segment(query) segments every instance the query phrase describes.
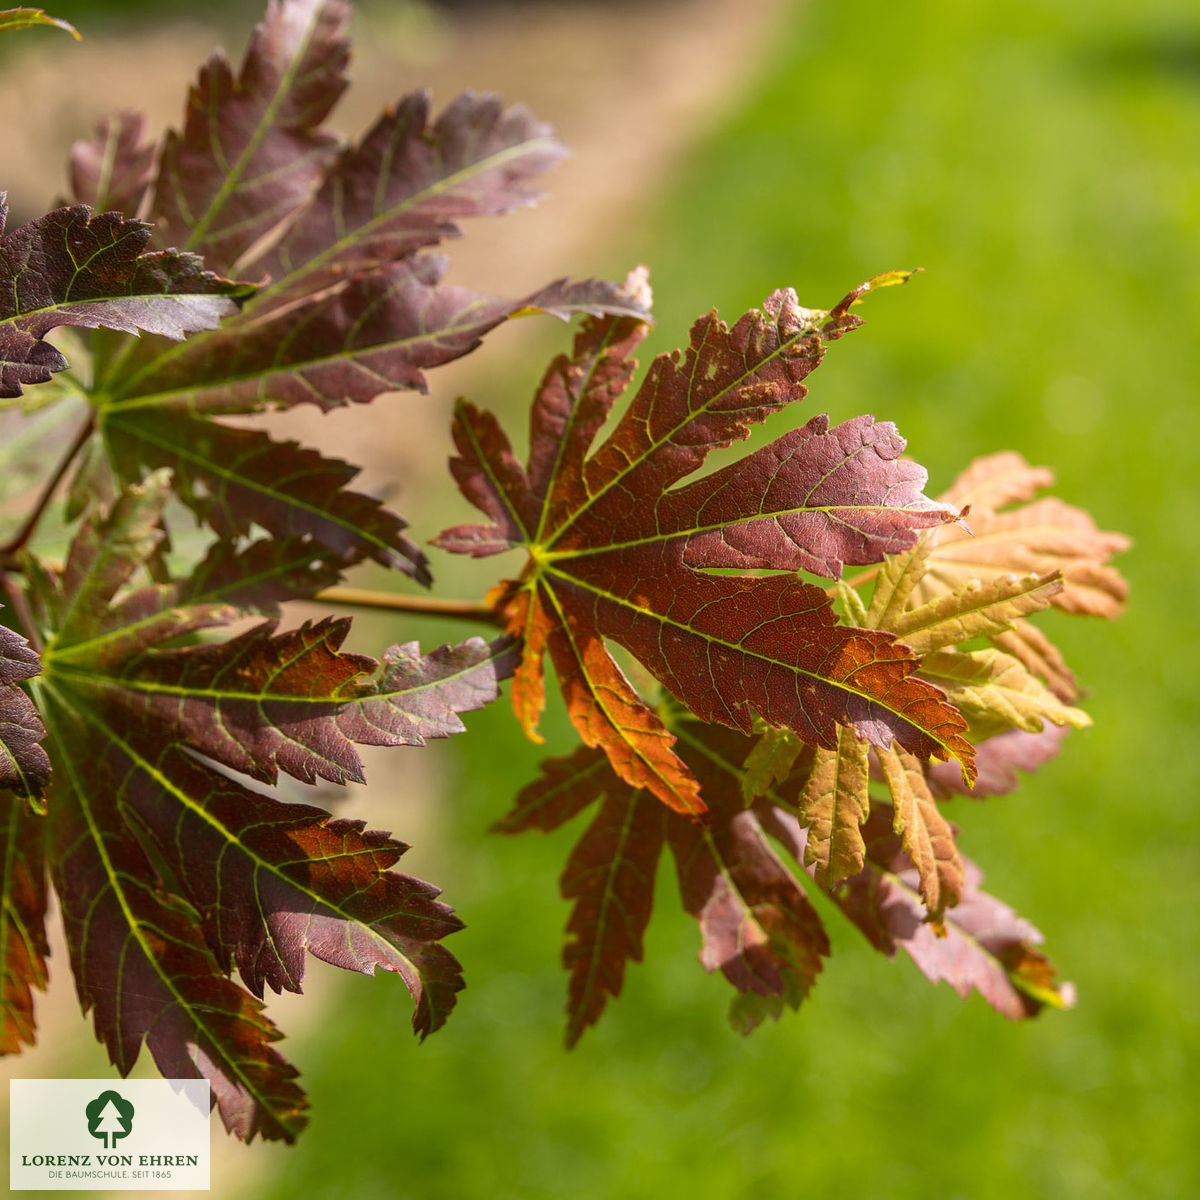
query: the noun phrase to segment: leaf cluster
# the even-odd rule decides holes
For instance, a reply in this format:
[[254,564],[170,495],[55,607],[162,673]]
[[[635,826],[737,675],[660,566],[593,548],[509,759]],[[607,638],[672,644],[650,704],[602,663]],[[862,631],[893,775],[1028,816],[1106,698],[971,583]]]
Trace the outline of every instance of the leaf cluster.
[[[547,762],[498,831],[551,830],[593,805],[599,810],[569,857],[560,888],[573,905],[563,959],[570,974],[567,1041],[572,1044],[622,986],[626,960],[640,960],[661,851],[671,847],[684,908],[700,922],[704,968],[721,971],[738,991],[730,1019],[743,1032],[805,998],[830,947],[808,891],[825,892],[883,953],[903,947],[932,980],[946,979],[1013,1018],[1072,1000],[1036,947],[1041,935],[980,888],[981,871],[963,855],[939,799],[1000,794],[1056,753],[1062,732],[1090,724],[1063,656],[1029,618],[1052,605],[1067,613],[1115,617],[1125,603],[1125,582],[1107,562],[1128,540],[1097,529],[1086,512],[1036,494],[1052,477],[1009,452],[974,462],[937,501],[924,496],[925,471],[906,459],[895,427],[862,416],[833,427],[821,415],[730,465],[688,481],[712,449],[727,445],[785,403],[798,403],[827,346],[862,323],[849,310],[871,287],[902,281],[889,275],[854,291],[830,311],[802,310],[785,291],[727,327],[714,314],[696,323],[687,351],[659,357],[601,445],[587,450],[634,366],[627,356],[645,328],[627,317],[594,318],[546,375],[533,404],[529,463],[522,468],[494,418],[462,404],[456,420],[459,487],[494,523],[449,529],[439,543],[477,556],[523,546],[528,558],[518,578],[498,589],[498,606],[524,651],[511,688],[516,712],[529,729],[542,702],[542,659],[548,652],[584,749]],[[641,696],[617,666],[611,645],[633,657],[651,686]],[[844,563],[873,565],[851,581],[839,580]],[[821,589],[807,575],[838,581]]]
[[[803,399],[827,351],[862,325],[859,302],[910,273],[878,275],[828,309],[808,309],[786,288],[729,324],[710,312],[632,388],[652,300],[644,268],[616,283],[560,280],[512,299],[447,284],[441,244],[469,217],[501,214],[537,198],[531,182],[564,154],[546,124],[489,96],[462,95],[435,118],[425,92],[402,97],[354,144],[325,124],[346,83],[348,6],[341,0],[284,0],[270,5],[238,69],[216,52],[190,88],[182,126],[152,145],[137,114],[110,117],[70,153],[70,203],[11,231],[0,199],[0,418],[8,433],[0,513],[16,517],[0,557],[10,627],[0,627],[0,1047],[12,1053],[35,1039],[33,992],[45,987],[50,891],[57,895],[78,996],[117,1069],[128,1073],[145,1045],[165,1075],[207,1077],[226,1126],[240,1137],[294,1138],[306,1120],[304,1096],[262,1004],[266,991],[301,990],[308,955],[354,972],[396,972],[411,993],[418,1036],[444,1024],[464,977],[445,941],[462,923],[434,886],[398,870],[405,843],[280,793],[277,785],[362,782],[361,745],[413,747],[463,731],[462,716],[496,699],[506,678],[518,724],[537,741],[549,659],[581,747],[546,762],[498,831],[550,830],[592,811],[565,867],[569,1043],[596,1021],[642,951],[660,859],[670,850],[684,907],[700,924],[702,965],[733,984],[732,1024],[744,1032],[804,1000],[829,954],[819,892],[888,956],[903,948],[923,972],[1016,1018],[1071,1002],[1030,925],[986,892],[943,807],[953,795],[1000,795],[1056,753],[1064,730],[1088,724],[1070,668],[1032,618],[1045,609],[1113,618],[1125,602],[1125,584],[1107,560],[1127,544],[1060,500],[1035,498],[1050,476],[1008,453],[976,462],[938,499],[891,421],[818,416],[713,470],[708,458]],[[281,605],[348,594],[333,590],[348,569],[369,559],[428,587],[431,563],[399,514],[351,486],[356,467],[236,420],[309,403],[322,412],[427,387],[427,372],[472,351],[502,321],[532,312],[583,318],[571,349],[551,362],[534,396],[524,462],[497,416],[464,400],[454,412],[452,476],[485,520],[451,526],[433,540],[441,550],[483,558],[518,550],[523,564],[460,614],[484,620],[490,634],[426,652],[403,641],[372,657],[343,650],[350,619],[331,615],[288,627]],[[13,9],[0,29],[54,20]]]
[[[269,6],[238,70],[218,51],[190,89],[183,125],[152,146],[136,113],[108,118],[70,153],[70,204],[8,231],[0,198],[0,403],[34,415],[47,443],[21,447],[41,462],[62,456],[32,501],[23,474],[15,505],[20,522],[3,550],[6,587],[22,631],[0,630],[5,845],[0,955],[4,963],[3,1046],[10,1051],[34,1039],[31,989],[45,985],[47,878],[60,900],[77,991],[116,1067],[128,1072],[144,1043],[165,1075],[206,1075],[227,1126],[239,1135],[292,1138],[305,1122],[305,1100],[260,1003],[266,989],[300,991],[307,954],[351,970],[397,972],[415,999],[414,1027],[421,1037],[443,1024],[463,981],[442,939],[462,924],[432,886],[396,870],[403,842],[266,791],[284,774],[306,784],[362,781],[357,745],[416,745],[463,730],[459,715],[490,701],[511,669],[510,640],[473,638],[423,655],[414,642],[392,646],[378,659],[341,651],[350,621],[331,617],[284,631],[278,606],[329,589],[352,564],[369,557],[428,585],[428,561],[396,512],[348,487],[356,467],[226,419],[308,403],[323,410],[427,386],[426,371],[474,350],[488,331],[518,313],[641,312],[611,283],[559,281],[512,300],[442,283],[448,261],[433,249],[471,216],[496,215],[537,199],[531,181],[565,153],[544,123],[489,96],[463,95],[435,118],[426,92],[403,97],[352,145],[324,125],[346,83],[348,6],[339,0],[290,0]],[[195,546],[186,509],[209,535],[197,556],[172,552],[172,536]],[[65,561],[45,551],[67,526]]]

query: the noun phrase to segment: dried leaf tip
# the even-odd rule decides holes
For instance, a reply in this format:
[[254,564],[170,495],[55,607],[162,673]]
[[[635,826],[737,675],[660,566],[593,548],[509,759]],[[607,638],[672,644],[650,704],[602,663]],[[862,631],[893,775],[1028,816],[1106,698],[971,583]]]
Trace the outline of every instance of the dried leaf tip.
[[624,292],[634,303],[644,309],[646,314],[646,320],[650,320],[653,300],[653,293],[650,283],[650,276],[649,267],[644,264],[640,264],[627,275],[623,285]]

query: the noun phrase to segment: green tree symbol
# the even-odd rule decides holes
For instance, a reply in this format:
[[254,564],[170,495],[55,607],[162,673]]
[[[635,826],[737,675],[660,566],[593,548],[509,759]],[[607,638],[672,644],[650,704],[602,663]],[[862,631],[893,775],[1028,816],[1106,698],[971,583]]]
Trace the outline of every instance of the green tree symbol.
[[85,1109],[89,1132],[92,1136],[104,1140],[105,1148],[111,1150],[118,1139],[125,1137],[131,1132],[135,1110],[133,1104],[113,1090],[106,1090],[87,1105]]

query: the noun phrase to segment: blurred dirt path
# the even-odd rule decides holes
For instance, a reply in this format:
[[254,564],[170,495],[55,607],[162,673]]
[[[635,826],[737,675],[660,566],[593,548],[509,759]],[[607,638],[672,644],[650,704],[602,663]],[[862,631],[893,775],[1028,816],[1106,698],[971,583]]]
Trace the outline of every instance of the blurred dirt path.
[[[621,272],[633,262],[612,263],[614,253],[638,255],[636,230],[646,207],[699,136],[750,86],[769,46],[774,21],[790,0],[661,0],[657,3],[545,3],[436,15],[414,4],[380,4],[356,15],[351,89],[333,119],[334,126],[355,137],[385,104],[417,86],[431,86],[438,109],[463,90],[496,91],[553,123],[574,154],[546,180],[548,197],[539,207],[470,227],[463,241],[451,245],[454,281],[517,296],[557,276]],[[0,75],[0,111],[8,114],[0,182],[24,218],[42,210],[63,189],[65,150],[106,112],[132,108],[148,111],[154,131],[179,122],[186,85],[213,46],[224,40],[237,60],[243,43],[199,22],[110,39],[84,28],[84,42],[75,45],[49,31],[32,31]],[[373,406],[323,417],[310,411],[270,419],[274,427],[365,467],[360,487],[383,491],[400,478],[408,496],[444,485],[449,397],[517,364],[524,336],[516,327],[472,358],[434,374],[434,396],[387,396]],[[354,796],[352,814],[417,842],[423,834],[436,839],[436,761],[423,753],[397,772],[392,759],[378,777],[390,782]],[[62,944],[55,933],[50,994],[40,1002],[41,1043],[32,1053],[4,1063],[9,1074],[31,1076],[77,1074],[80,1044],[92,1035],[79,1016]],[[222,1197],[249,1196],[287,1148],[261,1145],[251,1151],[215,1137],[213,1190]],[[272,1001],[271,1012],[291,1037],[293,1056],[303,1071],[302,1033],[324,1018],[335,972],[314,962],[306,996]],[[7,1087],[0,1095],[0,1137],[7,1138]],[[523,364],[520,373],[533,382],[539,367]],[[103,1075],[103,1058],[97,1050],[91,1066]]]

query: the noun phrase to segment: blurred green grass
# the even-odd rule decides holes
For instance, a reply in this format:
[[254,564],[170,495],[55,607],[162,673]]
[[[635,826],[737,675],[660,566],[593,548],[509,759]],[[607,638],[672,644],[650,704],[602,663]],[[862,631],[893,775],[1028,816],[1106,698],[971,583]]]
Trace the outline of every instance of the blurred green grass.
[[[469,737],[433,748],[449,778],[438,846],[414,848],[410,870],[441,882],[470,925],[452,940],[471,982],[449,1027],[418,1048],[405,1031],[409,1004],[397,979],[346,979],[324,1024],[287,1044],[313,1097],[314,1124],[294,1150],[272,1149],[268,1196],[476,1198],[697,1196],[1172,1198],[1200,1194],[1196,1144],[1198,1041],[1195,617],[1200,542],[1197,416],[1200,196],[1200,16],[1184,4],[1014,3],[998,6],[810,0],[788,18],[755,96],[701,147],[628,245],[610,247],[613,273],[641,258],[653,264],[659,322],[653,349],[675,347],[692,319],[715,304],[729,317],[786,283],[808,304],[827,306],[858,281],[886,268],[923,265],[927,274],[864,304],[869,326],[832,350],[797,421],[816,411],[894,419],[939,489],[973,456],[1009,446],[1058,471],[1057,493],[1137,540],[1123,565],[1133,585],[1130,612],[1121,623],[1050,622],[1086,687],[1096,728],[1070,738],[1063,756],[1010,798],[955,807],[965,849],[984,866],[990,887],[1047,932],[1049,951],[1079,989],[1078,1009],[1017,1026],[924,981],[907,961],[885,962],[830,916],[835,958],[804,1009],[744,1041],[725,1027],[726,985],[700,972],[694,924],[678,914],[674,880],[664,873],[645,966],[631,968],[625,996],[570,1056],[560,1048],[564,980],[556,962],[566,913],[554,885],[573,833],[501,841],[481,834],[535,770],[542,751],[520,741],[503,705],[471,718]],[[551,715],[549,752],[571,744],[560,715]],[[424,643],[462,630],[415,626]]]

